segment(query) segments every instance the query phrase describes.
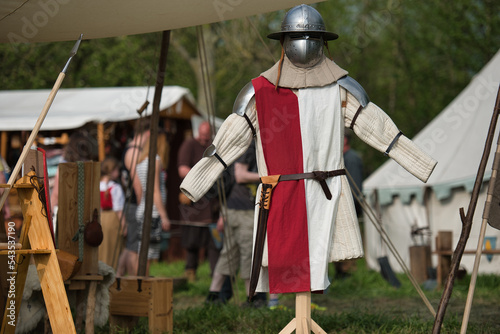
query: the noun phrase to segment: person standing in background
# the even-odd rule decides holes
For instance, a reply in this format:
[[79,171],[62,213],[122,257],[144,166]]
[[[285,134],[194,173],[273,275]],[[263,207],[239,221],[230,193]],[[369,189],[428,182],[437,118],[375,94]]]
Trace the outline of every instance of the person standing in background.
[[[345,168],[351,177],[348,180],[351,190],[353,194],[358,194],[357,188],[360,194],[362,194],[363,170],[363,165],[361,157],[355,150],[351,148],[351,133],[349,129],[345,129],[344,138],[343,155]],[[341,279],[350,276],[349,272],[355,270],[356,266],[356,260],[346,260],[344,261],[334,262],[335,272],[335,277]],[[360,223],[360,227],[362,227],[361,214],[362,216],[362,207],[360,202],[353,196],[353,198],[356,214]]]
[[[361,158],[359,154],[355,150],[351,148],[351,133],[347,130],[345,130],[343,151],[343,155],[345,167],[347,171],[348,171],[352,178],[348,178],[349,183],[351,187],[352,192],[354,193],[356,188],[362,193],[363,174],[363,163]],[[358,219],[362,212],[362,208],[360,202],[353,197],[355,205],[356,212]]]
[[260,179],[257,169],[257,164],[255,150],[255,144],[253,141],[245,154],[234,163],[234,180],[235,182],[227,199],[227,225],[225,229],[227,236],[215,268],[208,296],[207,297],[207,302],[215,302],[220,301],[224,303],[226,298],[221,293],[226,278],[230,276],[235,276],[239,268],[240,276],[244,280],[247,299],[247,304],[255,307],[266,306],[267,293],[257,293],[252,301],[248,300],[252,255],[253,229],[256,192]]
[[[196,203],[189,201],[185,196],[181,195],[180,202],[180,212],[182,221],[187,225],[182,225],[181,234],[181,241],[182,247],[187,251],[186,260],[185,273],[188,280],[192,282],[196,280],[196,273],[199,263],[199,256],[200,250],[204,248],[206,251],[212,274],[213,275],[220,251],[215,244],[208,225],[218,222],[217,229],[221,233],[223,229],[222,220],[218,221],[219,215],[219,203],[216,197],[209,198],[205,197]],[[191,138],[184,141],[179,150],[178,157],[178,172],[181,179],[185,177],[191,169],[202,157],[205,150],[212,143],[211,129],[210,124],[206,121],[201,123],[198,129],[198,134],[195,138]]]
[[[166,198],[167,197],[165,184],[166,178],[166,174],[162,165],[160,156],[162,156],[165,148],[166,141],[164,136],[159,133],[157,143],[158,152],[155,161],[155,172],[153,192],[153,203],[150,238],[150,242],[148,252],[148,263],[146,273],[147,277],[149,274],[149,265],[151,260],[157,261],[160,256],[161,230],[170,230],[170,222],[165,208]],[[147,188],[147,179],[149,159],[149,141],[146,141],[135,168],[136,175],[140,182],[141,189],[135,192],[141,194],[141,198],[137,209],[136,216],[138,224],[138,231],[139,243],[137,253],[140,252],[142,233],[145,215],[145,197],[146,191],[152,191]]]
[[122,235],[126,235],[126,223],[122,216],[125,200],[125,196],[121,184],[117,183],[120,174],[119,161],[112,157],[107,157],[101,164],[100,194],[101,202],[101,223],[103,234],[103,240],[99,248],[99,260],[114,268],[116,266],[120,252],[121,244],[119,241]]
[[125,174],[124,181],[126,199],[125,212],[125,219],[127,223],[127,233],[125,246],[120,254],[117,271],[117,276],[122,276],[126,274],[134,276],[137,275],[138,267],[138,253],[139,247],[138,226],[136,215],[138,204],[142,196],[142,187],[140,181],[136,176],[135,169],[137,161],[145,145],[149,140],[150,136],[150,122],[142,119],[137,121],[135,133],[134,137],[126,147],[123,153],[123,165]]

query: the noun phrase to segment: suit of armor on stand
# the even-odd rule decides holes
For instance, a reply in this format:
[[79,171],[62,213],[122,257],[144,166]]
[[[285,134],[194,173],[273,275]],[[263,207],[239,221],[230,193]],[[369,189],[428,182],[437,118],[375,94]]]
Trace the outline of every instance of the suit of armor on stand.
[[370,101],[364,89],[341,68],[323,54],[323,48],[327,41],[336,39],[338,35],[326,31],[322,17],[313,7],[301,5],[290,10],[283,20],[280,32],[269,34],[269,38],[281,40],[283,57],[275,65],[243,88],[236,100],[233,114],[226,119],[213,142],[211,149],[190,172],[181,185],[181,190],[194,201],[199,200],[215,181],[224,168],[244,153],[251,141],[255,140],[259,174],[262,181],[254,231],[254,256],[252,276],[257,291],[278,293],[322,291],[330,284],[327,273],[328,262],[363,257],[362,242],[350,188],[345,173],[342,154],[344,127],[349,127],[363,141],[393,159],[423,182],[427,181],[437,162],[405,137],[383,110]]

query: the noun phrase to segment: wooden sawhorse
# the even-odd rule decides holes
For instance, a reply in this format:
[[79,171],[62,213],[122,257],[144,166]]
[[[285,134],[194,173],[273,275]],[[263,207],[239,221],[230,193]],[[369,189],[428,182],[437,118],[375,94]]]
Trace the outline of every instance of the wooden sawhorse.
[[[34,172],[30,172],[15,183],[14,187],[17,189],[24,220],[19,240],[22,249],[15,249],[15,239],[9,237],[6,250],[0,251],[0,255],[7,255],[10,284],[9,291],[2,324],[1,333],[14,333],[17,322],[18,312],[22,298],[31,254],[35,263],[50,323],[53,333],[76,333],[75,327],[72,316],[51,233],[43,205],[39,198],[37,179]],[[0,186],[8,189],[9,185],[0,185]]]

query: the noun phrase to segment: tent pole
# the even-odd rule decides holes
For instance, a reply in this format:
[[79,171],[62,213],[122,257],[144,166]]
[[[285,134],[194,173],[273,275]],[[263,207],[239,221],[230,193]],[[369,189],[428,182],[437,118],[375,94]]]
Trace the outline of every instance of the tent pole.
[[161,48],[153,104],[153,109],[151,118],[150,133],[150,140],[148,160],[148,166],[147,181],[145,197],[145,206],[143,227],[141,245],[139,255],[138,276],[146,276],[147,269],[148,255],[152,217],[154,189],[155,168],[157,149],[157,142],[160,104],[163,87],[168,52],[170,40],[170,30],[162,32]]
[[441,328],[446,310],[453,288],[454,281],[458,271],[460,262],[464,252],[467,241],[469,237],[472,226],[473,218],[478,198],[491,148],[495,130],[500,110],[500,86],[499,88],[495,106],[487,136],[482,158],[480,163],[467,213],[466,216],[462,207],[459,211],[462,222],[462,231],[458,243],[452,256],[452,262],[450,271],[446,283],[435,320],[432,333],[436,334],[440,333]]
[[[494,190],[497,176],[500,165],[500,136],[497,141],[497,146],[493,164],[491,177],[489,183],[485,207],[484,206],[483,218],[481,226],[472,274],[467,297],[461,329],[461,334],[466,333],[475,289],[479,266],[481,259],[483,244],[485,236],[487,224],[489,219],[489,215],[490,203],[492,203]],[[497,99],[497,109],[499,108]]]

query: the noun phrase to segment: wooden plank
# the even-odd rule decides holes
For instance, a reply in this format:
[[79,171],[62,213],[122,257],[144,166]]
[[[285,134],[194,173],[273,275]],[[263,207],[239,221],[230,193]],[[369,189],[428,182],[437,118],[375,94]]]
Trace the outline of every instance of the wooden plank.
[[[79,246],[78,241],[71,241],[78,230],[78,168],[76,163],[64,163],[59,165],[58,233],[58,245],[60,249],[79,257]],[[85,180],[84,193],[84,212],[83,219],[84,223],[91,221],[94,209],[100,210],[100,196],[99,192],[100,162],[84,162],[84,176]],[[84,251],[82,265],[77,275],[94,275],[98,273],[98,248],[90,246],[84,242]]]
[[[0,243],[0,249],[3,250],[9,250],[9,246],[11,246],[7,243]],[[22,248],[22,244],[18,242],[14,244],[14,249],[20,249]]]
[[173,279],[156,279],[152,281],[152,295],[150,300],[149,315],[148,319],[149,323],[149,333],[156,333],[160,334],[166,332],[173,332]]
[[296,334],[310,334],[311,305],[311,292],[296,292],[296,315],[297,323]]
[[[487,255],[492,254],[490,255],[500,254],[500,249],[484,249],[481,251],[482,255]],[[436,251],[432,252],[433,254],[440,255],[450,255],[450,257],[453,253],[453,251],[451,250],[444,250],[440,251]],[[476,251],[474,250],[466,250],[465,252],[464,250],[464,255],[467,255],[476,254]]]
[[131,317],[148,317],[150,333],[161,333],[173,331],[173,279],[169,278],[137,277],[124,277],[114,283],[110,290],[110,326],[112,330],[116,326],[128,326],[123,321],[126,316]]
[[[449,255],[442,255],[438,256],[437,275],[437,283],[438,287],[442,287],[443,284],[446,280],[451,267],[451,254]],[[443,251],[452,252],[452,241],[453,237],[451,231],[439,231],[436,237],[436,250],[441,252]]]
[[14,183],[13,188],[19,188],[28,189],[33,188],[33,185],[30,184],[28,180],[28,183],[15,184]]
[[33,255],[43,294],[52,330],[55,333],[76,333],[74,324],[62,277],[57,257],[47,219],[41,214],[42,210],[42,204],[39,199],[38,195],[34,189],[19,189],[19,195],[22,211],[33,218],[28,233],[29,241],[32,249],[49,249],[53,251],[49,254],[35,254]]
[[281,334],[290,334],[294,332],[296,328],[297,324],[297,320],[298,319],[294,318],[278,333]]
[[[53,251],[46,249],[39,249],[35,250],[29,249],[18,249],[14,251],[16,255],[17,254],[25,254],[23,255],[30,254],[49,254]],[[7,255],[9,254],[9,250],[1,250],[0,253],[0,255]]]
[[58,199],[58,217],[57,221],[58,237],[58,248],[74,255],[79,256],[78,246],[78,242],[71,241],[78,229],[78,221],[77,208],[78,200],[77,167],[76,163],[63,163],[59,165],[59,181],[58,190],[59,194]]
[[104,129],[104,124],[102,123],[98,123],[97,126],[97,131],[98,151],[98,160],[102,162],[105,158],[105,148]]
[[410,271],[418,283],[421,284],[428,279],[428,267],[431,267],[431,253],[430,246],[425,245],[421,246],[412,246],[409,248],[410,258]]
[[96,293],[97,281],[91,281],[90,283],[87,300],[86,316],[85,333],[86,334],[93,334],[94,332],[94,314],[96,299]]
[[[15,333],[15,324],[17,324],[19,309],[21,303],[30,260],[29,256],[18,254],[16,257],[16,261],[15,269],[12,271],[17,273],[15,276],[15,292],[14,296],[8,296],[6,303],[6,310],[5,308],[1,332],[2,334],[7,333]],[[19,238],[23,248],[29,249],[30,245],[28,235],[28,231],[31,225],[31,216],[27,215],[24,217],[24,221]],[[7,307],[12,304],[12,300],[14,303],[15,309],[12,317],[11,310],[8,310]],[[8,315],[10,316],[9,321],[6,321]],[[15,322],[8,322],[12,320]]]
[[109,310],[110,314],[119,315],[124,315],[146,317],[149,315],[149,311],[151,295],[151,282],[148,280],[141,279],[140,287],[141,291],[139,291],[139,285],[138,278],[131,278],[125,277],[120,279],[120,290],[118,290],[117,282],[115,281],[110,289],[110,306]]
[[35,171],[36,176],[39,178],[43,178],[44,176],[44,164],[43,153],[35,149],[30,149],[27,154],[25,160],[23,164],[23,174],[27,174],[32,171]]
[[2,157],[7,157],[8,136],[8,135],[6,131],[2,131],[1,133],[0,148],[0,153]]
[[78,280],[87,281],[101,281],[105,278],[101,275],[75,275],[69,280],[72,281],[80,281]]

